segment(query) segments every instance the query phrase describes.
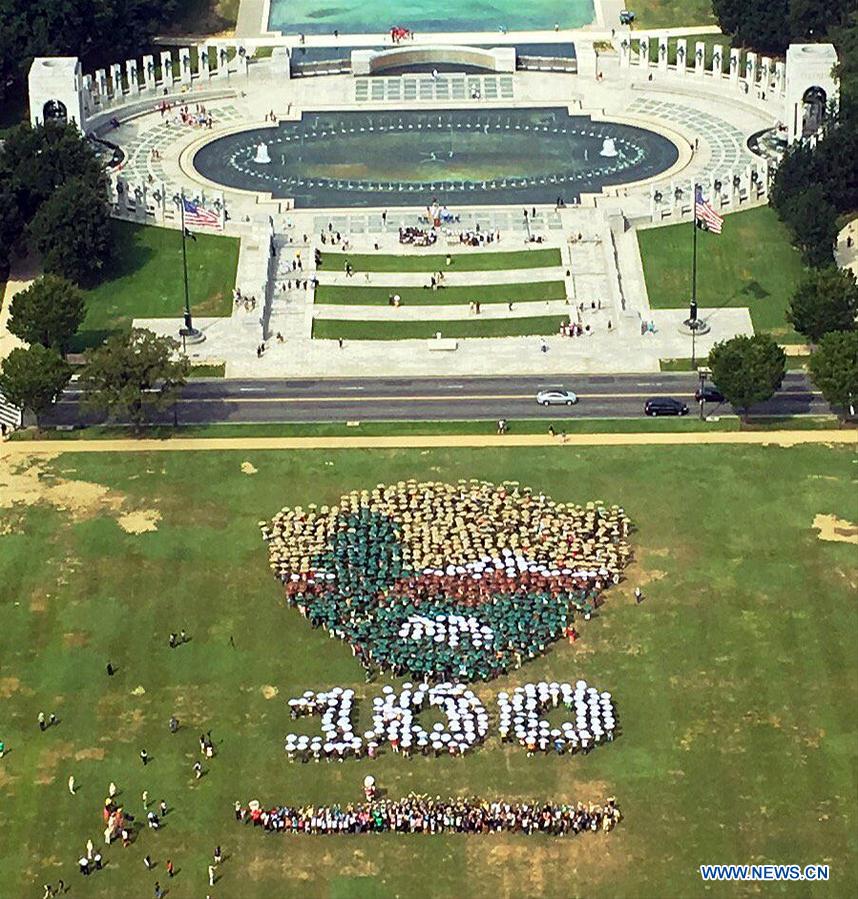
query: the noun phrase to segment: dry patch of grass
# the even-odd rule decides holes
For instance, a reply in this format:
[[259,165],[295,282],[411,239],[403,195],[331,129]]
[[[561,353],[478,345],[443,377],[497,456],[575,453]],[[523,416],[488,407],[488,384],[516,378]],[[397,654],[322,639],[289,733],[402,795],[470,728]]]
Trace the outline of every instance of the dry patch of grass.
[[157,530],[157,524],[161,519],[161,514],[156,510],[137,510],[122,514],[117,520],[120,527],[128,533],[135,534],[139,534],[147,532],[152,532]]
[[819,531],[818,538],[825,541],[842,542],[858,545],[858,525],[833,515],[827,515],[817,514],[813,522],[813,528]]

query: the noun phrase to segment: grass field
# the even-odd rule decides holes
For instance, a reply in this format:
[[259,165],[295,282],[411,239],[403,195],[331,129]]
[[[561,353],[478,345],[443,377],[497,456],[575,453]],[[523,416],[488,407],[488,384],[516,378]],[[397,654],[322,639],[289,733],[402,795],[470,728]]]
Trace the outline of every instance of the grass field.
[[[722,235],[698,232],[698,299],[702,308],[749,307],[755,330],[768,332],[781,343],[801,343],[805,340],[786,321],[785,312],[796,285],[805,272],[798,252],[790,244],[787,231],[771,208],[761,207],[725,217]],[[678,308],[687,306],[690,293],[692,238],[690,222],[639,231],[640,248],[650,303],[653,308]]]
[[[667,27],[687,27],[695,25],[703,25],[716,24],[712,9],[711,0],[638,0],[629,6],[636,14],[635,28]],[[609,22],[605,25],[612,26],[617,23]]]
[[563,281],[541,281],[513,284],[476,284],[472,286],[452,286],[437,290],[420,287],[356,287],[322,284],[315,290],[315,303],[337,305],[388,305],[390,296],[398,293],[404,305],[458,305],[472,302],[489,303],[516,303],[566,299],[566,289]]
[[313,319],[313,338],[318,339],[371,340],[398,340],[432,338],[439,332],[446,338],[474,338],[553,335],[558,333],[561,323],[569,320],[568,316],[538,316],[523,318],[481,319],[477,315],[473,319],[418,321],[378,321]]
[[404,255],[347,253],[322,251],[322,269],[332,271],[342,271],[347,261],[351,264],[355,272],[429,272],[453,270],[458,271],[484,271],[537,268],[560,266],[561,262],[560,250],[556,248],[541,248],[529,250],[502,252],[471,252],[455,249],[451,250],[452,263],[446,266],[446,253]]
[[[2,470],[0,559],[2,738],[8,751],[0,763],[0,896],[41,897],[41,884],[63,877],[78,896],[151,896],[154,879],[169,887],[169,899],[205,896],[205,867],[216,843],[228,855],[212,897],[537,897],[692,897],[710,895],[696,868],[707,861],[829,863],[831,883],[769,886],[767,894],[802,896],[850,896],[858,877],[855,827],[856,629],[856,548],[819,540],[811,522],[820,513],[854,519],[854,454],[846,448],[702,447],[399,451],[395,452],[67,454]],[[383,757],[340,765],[287,765],[280,745],[290,723],[284,700],[305,690],[351,684],[361,699],[361,716],[386,679],[368,687],[349,649],[283,608],[256,525],[285,504],[329,503],[350,488],[426,476],[518,480],[561,500],[620,502],[636,522],[636,563],[573,648],[562,642],[515,674],[479,688],[493,716],[495,691],[532,680],[584,678],[614,693],[622,736],[589,756],[532,758],[497,741],[495,726],[485,747],[462,760]],[[392,797],[410,791],[574,800],[616,795],[626,818],[613,834],[557,840],[516,836],[325,838],[267,836],[233,822],[234,800],[348,802],[370,770]],[[103,847],[107,868],[83,882],[75,866],[87,837],[99,843],[102,797],[113,779],[127,808],[142,818],[141,790],[172,808],[160,833],[143,830],[131,848]],[[219,752],[202,781],[192,779],[198,733],[211,728]],[[60,725],[40,734],[37,711],[57,712]],[[186,627],[192,642],[170,651],[167,634]],[[179,872],[167,885],[162,864],[169,857]],[[647,601],[635,606],[630,591],[640,583]],[[175,712],[183,727],[171,736],[166,721]],[[134,534],[124,529],[148,520],[153,530]],[[151,874],[141,864],[147,852],[160,866]],[[145,746],[153,761],[144,769],[136,755]],[[80,787],[73,798],[65,787],[72,772]],[[103,673],[108,658],[119,668],[113,679]]]
[[[73,342],[72,351],[78,352],[101,343],[110,334],[130,328],[133,318],[162,317],[181,318],[184,302],[181,237],[177,230],[114,221],[115,256],[103,282],[87,293],[87,314],[80,331]],[[189,284],[192,312],[198,316],[229,316],[238,257],[238,239],[197,233],[197,241],[187,241]]]

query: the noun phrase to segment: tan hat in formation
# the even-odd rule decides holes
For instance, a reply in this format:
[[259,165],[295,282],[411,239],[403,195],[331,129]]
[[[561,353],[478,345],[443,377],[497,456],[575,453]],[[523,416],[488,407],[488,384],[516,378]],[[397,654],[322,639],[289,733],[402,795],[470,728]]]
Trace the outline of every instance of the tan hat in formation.
[[499,484],[473,479],[450,483],[409,480],[345,493],[336,504],[285,507],[269,522],[259,522],[263,538],[268,542],[271,568],[285,575],[291,572],[311,573],[320,556],[330,547],[333,534],[346,528],[354,530],[347,517],[367,510],[394,523],[402,547],[404,563],[414,570],[457,566],[519,554],[534,564],[586,570],[604,568],[611,572],[621,571],[632,553],[627,540],[631,524],[622,507],[591,500],[585,507],[557,501],[512,481]]

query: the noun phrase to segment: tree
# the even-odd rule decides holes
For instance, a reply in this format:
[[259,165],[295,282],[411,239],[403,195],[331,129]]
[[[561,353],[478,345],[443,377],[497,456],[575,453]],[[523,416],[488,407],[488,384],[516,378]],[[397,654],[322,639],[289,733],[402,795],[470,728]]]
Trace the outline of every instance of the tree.
[[64,353],[72,336],[76,333],[84,318],[86,310],[84,294],[76,285],[61,277],[47,274],[34,281],[27,289],[17,294],[11,302],[8,330],[22,340],[30,344],[37,344]]
[[830,266],[823,269],[812,271],[798,287],[791,300],[787,318],[799,332],[815,342],[831,331],[855,331],[858,312],[858,285],[854,274],[849,270]]
[[55,350],[47,348],[38,343],[26,348],[15,348],[3,362],[0,371],[0,390],[9,402],[33,413],[37,420],[56,400],[70,380],[72,369]]
[[0,256],[7,256],[11,248],[23,253],[32,244],[45,252],[47,270],[70,276],[73,280],[86,281],[99,271],[109,251],[108,208],[108,179],[91,146],[74,127],[51,123],[35,128],[24,124],[12,130],[0,147]]
[[769,335],[759,334],[752,337],[738,336],[715,345],[709,353],[709,365],[712,371],[712,379],[727,400],[746,421],[751,406],[772,397],[783,381],[785,370],[785,353]]
[[41,206],[30,225],[29,231],[34,244],[40,253],[46,270],[85,284],[94,284],[110,253],[111,241],[109,213],[106,201],[100,189],[84,181],[73,180],[66,183],[55,191]]
[[179,345],[173,338],[160,337],[145,329],[133,329],[129,332],[115,335],[101,347],[92,352],[82,377],[87,390],[84,402],[88,407],[106,412],[111,416],[126,415],[138,430],[143,425],[150,411],[164,410],[175,402],[190,370],[190,363],[186,357],[176,357]]
[[812,379],[830,405],[840,410],[843,417],[853,413],[848,408],[858,402],[858,331],[852,330],[847,332],[839,331],[830,332],[823,336],[810,358],[809,365]]
[[812,266],[824,266],[833,262],[833,251],[837,235],[836,210],[826,197],[823,188],[818,184],[794,195],[779,210],[782,217],[792,231],[795,243],[802,252],[805,262]]

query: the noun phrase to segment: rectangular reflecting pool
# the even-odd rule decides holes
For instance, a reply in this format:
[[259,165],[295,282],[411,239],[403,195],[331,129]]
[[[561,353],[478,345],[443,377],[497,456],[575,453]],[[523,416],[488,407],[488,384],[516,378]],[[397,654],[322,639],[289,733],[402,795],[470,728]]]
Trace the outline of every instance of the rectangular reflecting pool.
[[337,29],[341,34],[374,33],[389,31],[392,26],[403,26],[417,33],[438,32],[521,30],[548,30],[557,24],[562,28],[579,28],[594,21],[594,0],[474,0],[465,4],[458,0],[413,0],[409,4],[393,0],[367,0],[361,3],[324,4],[316,0],[271,0],[268,29],[285,33],[329,34]]

